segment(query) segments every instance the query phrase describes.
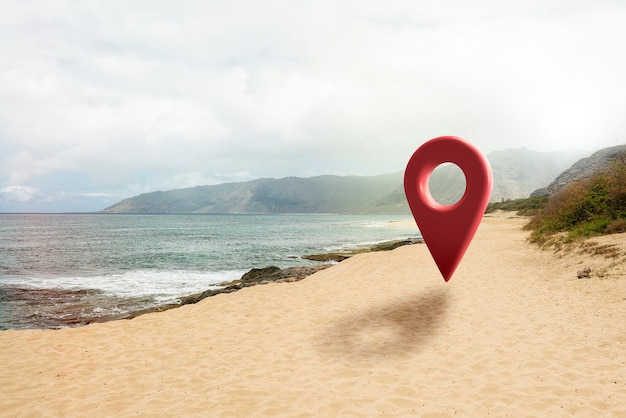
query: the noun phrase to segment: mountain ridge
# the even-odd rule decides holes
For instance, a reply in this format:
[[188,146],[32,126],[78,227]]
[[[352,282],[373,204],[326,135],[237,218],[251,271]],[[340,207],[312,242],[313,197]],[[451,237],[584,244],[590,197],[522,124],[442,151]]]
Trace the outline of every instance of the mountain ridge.
[[402,178],[402,173],[392,173],[375,176],[347,176],[323,175],[306,178],[291,176],[278,179],[263,178],[242,182],[237,182],[146,193],[126,199],[102,211],[106,213],[284,213],[357,212],[366,213],[372,199],[382,199]]
[[550,197],[556,194],[568,184],[575,181],[591,177],[607,169],[612,162],[620,158],[626,157],[626,144],[600,149],[589,156],[578,160],[570,167],[561,173],[547,186],[534,190],[529,197]]
[[[100,211],[104,213],[349,213],[373,213],[410,214],[409,208],[404,195],[403,180],[404,173],[400,171],[376,176],[340,176],[328,174],[305,178],[292,176],[280,178],[261,178],[253,180],[145,193],[125,199]],[[544,153],[521,148],[491,152],[488,157],[494,173],[494,185],[491,201],[528,196],[531,191],[547,184],[584,154],[580,151],[548,152]],[[429,188],[434,198],[442,204],[452,204],[460,198],[465,188],[465,180],[461,171],[453,164],[439,166],[429,178]]]

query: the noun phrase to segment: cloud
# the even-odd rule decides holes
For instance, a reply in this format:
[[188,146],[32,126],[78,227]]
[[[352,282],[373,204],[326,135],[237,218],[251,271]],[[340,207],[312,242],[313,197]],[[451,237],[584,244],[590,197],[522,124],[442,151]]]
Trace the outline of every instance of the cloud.
[[462,135],[486,151],[523,146],[542,151],[576,147],[590,150],[626,142],[626,86],[625,5],[620,2],[533,1],[516,4],[495,1],[391,2],[362,1],[297,3],[275,0],[254,2],[56,2],[6,2],[0,20],[4,35],[0,39],[0,126],[0,187],[32,187],[51,197],[60,191],[127,196],[138,192],[237,179],[236,173],[247,172],[248,177],[331,174],[374,174],[402,170],[409,156],[424,141],[443,134]]
[[13,185],[14,186],[8,186],[0,189],[0,200],[11,202],[27,202],[33,199],[42,195],[41,191],[38,189],[33,187]]

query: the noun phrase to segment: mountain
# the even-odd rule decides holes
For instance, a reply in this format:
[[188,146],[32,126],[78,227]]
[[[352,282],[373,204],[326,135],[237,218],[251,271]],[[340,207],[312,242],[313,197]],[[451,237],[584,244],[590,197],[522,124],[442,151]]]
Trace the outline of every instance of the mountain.
[[402,172],[369,177],[349,176],[344,177],[327,175],[308,178],[289,177],[280,179],[264,178],[250,181],[197,187],[160,192],[148,193],[126,199],[104,210],[108,213],[351,213],[368,212],[372,202],[382,199],[402,181]]
[[531,197],[535,197],[542,196],[549,197],[555,194],[570,182],[591,177],[603,171],[610,166],[613,161],[626,156],[626,145],[620,145],[599,150],[587,158],[583,158],[574,163],[571,167],[564,171],[551,183],[546,187],[535,190],[531,193]]
[[[410,214],[404,193],[403,184],[403,172],[374,176],[340,176],[326,175],[308,178],[289,177],[280,179],[265,178],[244,182],[230,183],[147,193],[126,199],[103,210],[104,213],[390,213]],[[494,152],[488,155],[494,174],[494,186],[491,201],[509,198],[527,197],[530,191],[548,183],[580,156],[580,152],[542,153],[521,148]],[[442,204],[452,204],[460,198],[465,188],[465,180],[459,168],[452,164],[443,164],[435,170],[429,180],[429,187],[434,198]]]

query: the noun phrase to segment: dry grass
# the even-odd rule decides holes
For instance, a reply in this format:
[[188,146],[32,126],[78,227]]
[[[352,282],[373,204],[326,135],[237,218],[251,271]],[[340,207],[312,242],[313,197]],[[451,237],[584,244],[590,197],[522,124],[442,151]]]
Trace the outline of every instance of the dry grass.
[[529,239],[538,245],[559,247],[577,239],[615,233],[626,232],[626,155],[612,164],[610,168],[591,178],[572,183],[548,201],[545,207],[534,216],[525,228],[533,231]]

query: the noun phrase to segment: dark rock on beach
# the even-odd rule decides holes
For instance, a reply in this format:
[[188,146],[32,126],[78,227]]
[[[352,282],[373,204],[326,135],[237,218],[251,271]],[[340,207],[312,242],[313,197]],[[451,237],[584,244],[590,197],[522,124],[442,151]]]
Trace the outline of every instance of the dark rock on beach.
[[271,282],[293,282],[301,280],[317,272],[332,266],[331,264],[322,264],[314,266],[292,267],[283,269],[273,266],[252,269],[241,277],[241,279],[226,284],[221,288],[208,290],[200,294],[188,296],[181,299],[181,305],[196,303],[206,298],[225,293],[231,293],[241,289],[259,284],[267,284]]
[[407,238],[409,239],[400,240],[385,242],[375,245],[371,247],[370,251],[389,251],[393,250],[402,246],[408,245],[419,244],[423,243],[423,239],[411,238]]
[[333,252],[318,254],[305,255],[301,258],[315,261],[325,262],[332,261],[340,262],[355,255],[367,252],[384,251],[390,251],[405,245],[419,244],[424,242],[422,239],[414,238],[409,238],[400,240],[388,241],[377,244],[370,247],[366,247],[356,248],[352,250],[340,252]]
[[246,273],[242,277],[238,282],[246,287],[252,285],[266,282],[268,283],[273,281],[277,282],[294,281],[299,281],[317,272],[332,266],[331,264],[319,264],[321,265],[293,267],[282,269],[274,266],[258,269],[253,269]]
[[585,278],[589,278],[591,273],[591,268],[589,267],[585,267],[577,272],[577,277],[578,279]]
[[262,268],[254,268],[252,269],[241,277],[241,282],[258,282],[264,280],[275,280],[280,274],[282,270],[279,267],[273,266]]
[[354,253],[346,253],[332,252],[330,253],[315,254],[303,255],[302,258],[313,261],[325,262],[332,261],[340,262],[354,255]]

